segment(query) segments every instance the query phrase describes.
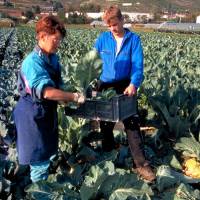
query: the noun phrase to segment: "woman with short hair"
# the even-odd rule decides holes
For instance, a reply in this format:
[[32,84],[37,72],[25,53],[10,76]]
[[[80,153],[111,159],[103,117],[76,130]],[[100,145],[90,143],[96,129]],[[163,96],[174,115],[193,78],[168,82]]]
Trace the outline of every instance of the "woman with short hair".
[[50,157],[57,153],[58,145],[58,130],[57,107],[58,101],[67,102],[73,101],[78,103],[82,103],[86,100],[82,94],[67,92],[60,89],[61,81],[61,68],[58,57],[56,53],[61,41],[64,37],[66,33],[64,26],[56,16],[44,16],[36,23],[36,32],[37,44],[32,52],[25,58],[19,71],[18,84],[18,90],[20,94],[20,98],[14,110],[13,116],[17,131],[17,148],[19,163],[23,165],[30,165],[30,175],[32,182],[34,182],[47,179],[48,175],[48,170],[50,162]]

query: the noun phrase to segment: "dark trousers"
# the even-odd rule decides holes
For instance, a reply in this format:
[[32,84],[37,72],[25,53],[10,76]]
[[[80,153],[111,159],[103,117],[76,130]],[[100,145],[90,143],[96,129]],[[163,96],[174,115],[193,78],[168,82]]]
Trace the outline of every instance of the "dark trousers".
[[[135,165],[138,167],[144,165],[145,161],[144,153],[143,148],[144,150],[143,140],[140,131],[140,123],[139,116],[137,115],[133,115],[124,120],[123,121],[124,126],[127,134],[128,141]],[[113,131],[115,124],[114,122],[102,121],[100,121],[100,128],[103,135],[102,147],[105,151],[109,151],[115,148],[115,144],[114,140]],[[98,92],[99,91],[105,90],[112,87],[116,92],[118,94],[123,94],[124,91],[126,87],[130,84],[130,80],[124,80],[113,83],[107,83],[100,81],[99,82],[97,88]]]

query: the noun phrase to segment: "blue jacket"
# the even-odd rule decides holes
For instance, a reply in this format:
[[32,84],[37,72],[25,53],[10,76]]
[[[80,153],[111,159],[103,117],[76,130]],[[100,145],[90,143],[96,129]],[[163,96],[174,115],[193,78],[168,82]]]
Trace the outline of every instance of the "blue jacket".
[[119,53],[118,53],[116,57],[116,45],[117,47],[116,41],[113,36],[111,32],[105,32],[100,35],[96,41],[95,46],[96,49],[100,55],[101,58],[103,62],[103,69],[100,78],[103,82],[110,82],[108,83],[119,81],[125,79],[130,79],[132,84],[133,84],[138,88],[141,84],[144,78],[143,75],[143,52],[141,44],[140,37],[136,34],[132,32],[127,29],[125,29],[125,33]]
[[[56,54],[52,54],[48,57],[43,53],[42,52],[39,46],[36,46],[32,52],[26,57],[22,64],[22,66],[20,72],[20,77],[22,80],[18,79],[18,90],[22,93],[29,94],[33,97],[32,98],[41,100],[42,98],[43,89],[48,86],[50,86],[58,88],[62,82],[61,79],[61,67],[59,63],[58,57]],[[49,75],[53,73],[58,77],[56,79],[60,79],[61,80],[57,80],[57,84],[55,83],[55,78],[50,77],[51,76]],[[25,85],[24,86],[20,85],[23,81]],[[21,91],[21,90],[25,90],[26,91]]]

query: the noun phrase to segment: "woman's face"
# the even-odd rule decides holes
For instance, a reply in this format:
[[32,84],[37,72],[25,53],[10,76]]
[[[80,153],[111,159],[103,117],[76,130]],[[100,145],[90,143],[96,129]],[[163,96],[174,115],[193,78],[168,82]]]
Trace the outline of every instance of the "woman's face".
[[38,43],[41,49],[47,54],[51,54],[56,52],[59,46],[62,39],[62,37],[60,33],[61,32],[57,32],[54,34],[49,34],[45,33],[39,38]]

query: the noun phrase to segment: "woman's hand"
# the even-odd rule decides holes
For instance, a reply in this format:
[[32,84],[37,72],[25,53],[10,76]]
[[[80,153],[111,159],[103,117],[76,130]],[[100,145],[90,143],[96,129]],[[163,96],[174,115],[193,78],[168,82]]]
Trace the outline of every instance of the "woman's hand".
[[49,100],[53,100],[66,103],[74,101],[75,102],[79,104],[84,103],[85,101],[85,96],[83,94],[79,93],[75,93],[63,91],[62,90],[51,87],[46,87],[43,92],[43,98]]
[[137,88],[132,84],[131,84],[124,90],[124,94],[130,96],[136,95],[137,91]]

